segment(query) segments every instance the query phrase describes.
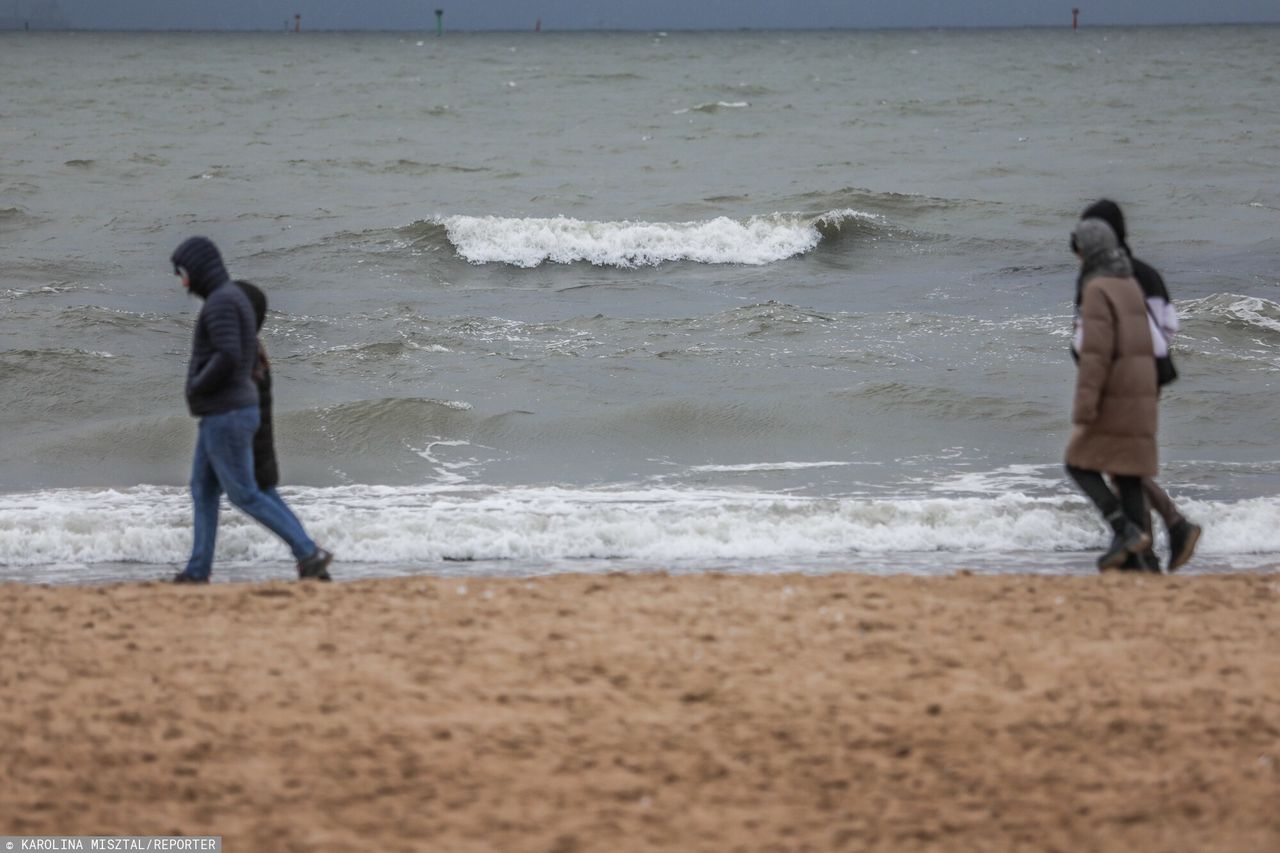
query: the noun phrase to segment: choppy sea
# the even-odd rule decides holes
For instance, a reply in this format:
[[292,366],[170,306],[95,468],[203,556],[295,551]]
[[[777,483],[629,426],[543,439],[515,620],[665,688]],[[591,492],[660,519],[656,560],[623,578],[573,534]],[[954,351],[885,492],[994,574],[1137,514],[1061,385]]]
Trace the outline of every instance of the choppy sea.
[[[1060,472],[1074,368],[1068,353],[1075,269],[1066,238],[1081,208],[1103,195],[1124,205],[1136,253],[1162,270],[1183,317],[1174,352],[1182,375],[1161,401],[1162,481],[1206,533],[1191,571],[1280,568],[1280,99],[1280,28],[1267,26],[1060,30],[503,34],[178,34],[0,33],[0,581],[82,582],[162,577],[183,563],[191,539],[187,472],[196,429],[181,394],[197,301],[184,295],[166,259],[182,238],[201,233],[220,243],[233,275],[259,283],[272,301],[264,338],[273,361],[282,491],[345,578],[415,573],[522,575],[562,571],[1090,571],[1105,529]],[[230,508],[223,513],[216,578],[288,577],[287,549]]]

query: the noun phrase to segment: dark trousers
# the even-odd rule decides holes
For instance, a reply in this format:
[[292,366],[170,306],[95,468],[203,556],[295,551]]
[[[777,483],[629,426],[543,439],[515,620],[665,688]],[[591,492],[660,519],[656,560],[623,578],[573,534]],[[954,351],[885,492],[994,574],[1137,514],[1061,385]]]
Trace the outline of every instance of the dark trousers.
[[1102,472],[1079,468],[1067,464],[1066,471],[1114,528],[1117,512],[1140,529],[1145,529],[1147,513],[1141,477],[1135,476],[1113,475],[1112,479],[1116,488],[1115,492],[1108,486]]

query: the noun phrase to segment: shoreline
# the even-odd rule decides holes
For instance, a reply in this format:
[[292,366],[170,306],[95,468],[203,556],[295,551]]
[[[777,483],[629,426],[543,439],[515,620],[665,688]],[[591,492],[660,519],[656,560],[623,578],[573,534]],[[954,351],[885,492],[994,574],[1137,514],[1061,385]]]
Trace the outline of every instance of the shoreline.
[[1268,574],[1144,576],[948,575],[685,575],[612,573],[505,579],[411,577],[325,585],[282,582],[176,587],[154,583],[65,588],[0,583],[0,730],[0,763],[11,781],[0,790],[0,821],[11,834],[215,834],[231,849],[633,850],[1198,849],[1262,850],[1280,848],[1280,579]]
[[[1098,578],[1094,563],[1100,549],[1085,551],[1015,551],[1004,553],[935,551],[821,555],[805,558],[740,561],[732,567],[725,561],[669,561],[664,569],[656,569],[652,560],[636,558],[586,558],[547,560],[487,559],[446,560],[426,565],[418,562],[367,563],[336,558],[333,582],[343,585],[350,583],[411,580],[417,578],[451,581],[536,580],[564,576],[599,578],[615,574],[646,575],[666,573],[676,578],[721,574],[737,577],[860,575],[871,577],[912,577],[942,579],[961,573],[985,577],[1031,577]],[[0,566],[0,588],[6,584],[59,588],[86,588],[164,584],[184,565],[185,558],[164,562],[55,563]],[[1280,555],[1272,553],[1250,554],[1196,554],[1192,562],[1174,574],[1179,577],[1220,577],[1240,574],[1280,576]],[[247,562],[222,560],[215,564],[212,583],[217,586],[288,582],[296,579],[296,564],[290,560]],[[1162,565],[1167,556],[1161,549]]]

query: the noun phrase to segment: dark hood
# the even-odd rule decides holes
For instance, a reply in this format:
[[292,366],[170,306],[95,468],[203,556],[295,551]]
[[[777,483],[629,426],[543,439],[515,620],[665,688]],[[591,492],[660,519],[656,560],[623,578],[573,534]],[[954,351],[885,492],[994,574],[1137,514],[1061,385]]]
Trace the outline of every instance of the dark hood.
[[1108,199],[1102,199],[1090,205],[1081,215],[1081,220],[1090,219],[1099,219],[1107,223],[1111,228],[1115,235],[1119,245],[1127,254],[1132,255],[1126,240],[1127,234],[1123,214],[1118,204]]
[[214,289],[228,281],[229,277],[219,251],[215,244],[207,238],[198,236],[186,239],[171,255],[172,263],[185,269],[188,273],[191,291],[204,299]]
[[256,329],[260,333],[265,320],[268,304],[267,299],[263,291],[252,283],[242,280],[235,280],[234,284],[240,288],[248,298],[254,312]]

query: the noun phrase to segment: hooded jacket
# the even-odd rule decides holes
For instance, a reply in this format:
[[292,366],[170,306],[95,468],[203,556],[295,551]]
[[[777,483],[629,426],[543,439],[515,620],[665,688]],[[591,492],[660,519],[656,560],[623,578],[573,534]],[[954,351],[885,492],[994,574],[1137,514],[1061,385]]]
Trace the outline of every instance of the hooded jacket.
[[1131,275],[1127,256],[1119,247],[1113,231],[1101,220],[1087,218],[1074,232],[1085,265],[1081,276],[1079,361],[1071,421],[1077,426],[1066,450],[1066,462],[1074,467],[1128,476],[1154,476],[1157,472],[1157,387],[1150,321],[1141,287]]
[[205,301],[195,325],[185,390],[189,411],[196,417],[218,414],[257,404],[258,394],[251,377],[258,349],[254,326],[253,310],[245,294],[232,284],[217,247],[205,237],[192,237],[182,243],[171,256],[172,264],[187,271],[191,291]]
[[1109,225],[1114,232],[1120,248],[1128,256],[1133,268],[1133,276],[1141,286],[1154,322],[1163,340],[1153,339],[1157,357],[1168,356],[1168,346],[1180,328],[1180,323],[1163,278],[1155,268],[1134,256],[1127,242],[1126,224],[1121,209],[1117,203],[1108,199],[1102,199],[1090,205],[1081,215],[1081,219],[1099,219]]

